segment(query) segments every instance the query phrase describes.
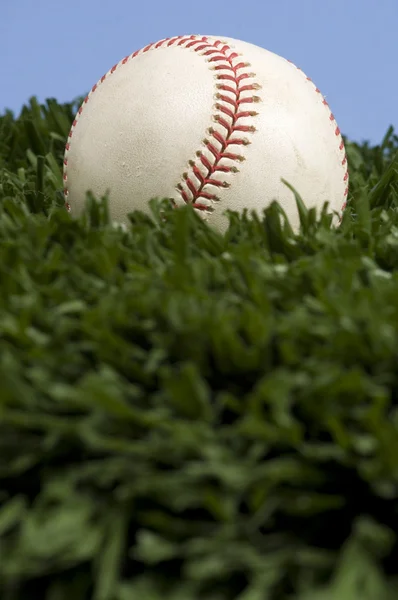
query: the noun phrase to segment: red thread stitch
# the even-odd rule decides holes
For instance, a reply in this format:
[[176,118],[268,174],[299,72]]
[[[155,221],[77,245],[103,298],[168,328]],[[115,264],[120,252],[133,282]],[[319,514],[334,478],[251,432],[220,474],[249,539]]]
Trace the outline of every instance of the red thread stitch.
[[[243,96],[243,94],[255,92],[262,87],[255,82],[249,83],[245,80],[255,78],[255,73],[249,72],[238,73],[251,66],[243,61],[234,64],[239,55],[231,50],[229,46],[220,40],[210,41],[208,37],[192,35],[169,38],[152,43],[128,56],[115,65],[93,87],[83,102],[73,122],[66,145],[63,171],[65,206],[70,210],[68,199],[68,155],[74,130],[83,111],[91,96],[104,81],[120,67],[140,54],[166,46],[176,45],[193,50],[208,60],[210,67],[214,70],[217,82],[216,102],[214,106],[216,111],[212,119],[221,127],[222,132],[210,127],[203,142],[204,149],[196,151],[197,160],[189,160],[190,170],[183,174],[182,180],[176,187],[183,201],[191,204],[199,211],[211,212],[213,202],[219,199],[212,189],[229,187],[229,183],[222,179],[221,173],[235,173],[239,170],[236,165],[222,164],[224,159],[237,163],[242,162],[245,158],[235,150],[252,142],[239,134],[255,133],[255,126],[242,123],[241,119],[255,117],[258,113],[253,110],[245,110],[242,105],[253,104],[262,100],[256,95]],[[335,125],[335,134],[339,141],[339,149],[342,153],[342,165],[344,169],[344,181],[346,185],[344,196],[348,195],[348,169],[344,143],[335,119],[319,89],[314,86],[315,92],[320,95],[323,104],[330,111],[329,118]],[[296,67],[310,83],[311,79],[304,74],[300,68]],[[204,153],[205,149],[209,153],[209,158]],[[341,210],[347,205],[345,201]],[[233,146],[237,147],[233,152]]]
[[[68,200],[68,155],[74,130],[81,114],[91,95],[120,65],[124,65],[131,59],[142,53],[166,46],[178,45],[196,52],[207,59],[211,69],[215,70],[216,86],[216,98],[214,120],[220,127],[221,132],[212,127],[207,130],[207,136],[203,141],[204,150],[198,150],[196,154],[197,159],[188,161],[189,171],[183,174],[182,180],[176,187],[183,201],[190,204],[199,211],[211,212],[213,202],[219,199],[213,189],[225,188],[230,186],[222,177],[222,173],[235,173],[239,171],[236,165],[224,164],[225,160],[237,163],[243,161],[245,157],[233,150],[233,146],[244,146],[251,143],[249,139],[240,135],[254,133],[256,127],[242,123],[242,119],[256,117],[257,111],[244,109],[244,105],[259,102],[261,98],[252,94],[248,96],[243,95],[259,90],[260,86],[255,82],[242,85],[242,81],[255,77],[254,73],[238,73],[251,65],[243,62],[235,64],[238,54],[231,51],[230,47],[220,40],[211,41],[205,36],[190,35],[164,39],[156,43],[152,43],[123,59],[116,65],[95,84],[80,108],[69,133],[64,160],[63,174],[65,205],[70,210]],[[203,153],[207,149],[210,159]]]

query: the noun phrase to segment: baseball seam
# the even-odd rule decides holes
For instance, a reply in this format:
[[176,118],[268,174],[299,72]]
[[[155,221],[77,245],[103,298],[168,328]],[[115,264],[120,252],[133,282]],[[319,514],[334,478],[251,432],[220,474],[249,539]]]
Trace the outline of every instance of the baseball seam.
[[162,47],[176,45],[192,50],[205,57],[211,69],[215,71],[216,87],[213,121],[217,124],[207,129],[207,136],[202,140],[203,149],[196,151],[196,159],[188,161],[188,170],[183,173],[181,181],[176,185],[179,200],[172,200],[174,206],[190,203],[198,212],[210,213],[213,209],[213,203],[219,200],[217,189],[229,187],[224,174],[238,172],[237,164],[245,160],[241,152],[233,151],[233,146],[238,148],[251,143],[248,137],[242,137],[242,133],[247,134],[254,133],[255,126],[242,122],[259,114],[253,110],[244,110],[243,105],[259,102],[260,98],[252,93],[261,87],[252,80],[255,74],[248,71],[249,64],[239,60],[239,55],[231,50],[229,46],[220,40],[211,42],[208,37],[192,35],[164,39],[156,43],[152,43],[123,59],[116,65],[95,84],[81,105],[69,133],[64,159],[63,175],[66,206],[70,210],[68,200],[68,154],[71,146],[74,130],[83,111],[91,96],[104,81],[122,65],[139,55]]
[[[252,119],[259,114],[250,108],[262,99],[253,93],[262,88],[255,80],[255,73],[250,71],[250,63],[242,61],[239,54],[235,52],[224,42],[220,40],[211,41],[208,37],[193,35],[168,38],[152,43],[128,56],[112,67],[93,87],[84,100],[77,113],[71,127],[65,149],[63,168],[64,194],[66,209],[71,210],[68,200],[68,156],[73,139],[73,134],[83,110],[99,86],[120,67],[139,55],[162,47],[175,45],[195,51],[206,59],[215,74],[215,104],[212,118],[215,125],[208,128],[206,137],[202,141],[202,148],[196,152],[196,158],[188,161],[188,169],[183,174],[180,182],[176,184],[177,199],[172,199],[173,206],[191,204],[195,210],[204,216],[214,210],[214,204],[219,201],[218,190],[230,187],[227,175],[239,172],[238,165],[245,160],[241,149],[251,143],[250,134],[254,134],[256,130]],[[344,196],[348,195],[348,171],[344,143],[339,129],[329,108],[329,120],[335,124],[335,132],[342,157],[341,163],[344,170],[344,181],[346,185]],[[328,104],[318,89],[314,86],[315,92],[320,95],[323,104],[328,108]],[[310,83],[312,80],[296,67]],[[345,201],[341,210],[347,205]]]

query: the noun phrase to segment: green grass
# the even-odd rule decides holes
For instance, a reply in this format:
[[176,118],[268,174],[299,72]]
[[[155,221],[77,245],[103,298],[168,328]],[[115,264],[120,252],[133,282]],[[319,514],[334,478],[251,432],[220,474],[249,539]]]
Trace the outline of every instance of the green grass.
[[398,138],[391,129],[378,147],[347,142],[351,184],[349,204],[340,228],[332,231],[327,214],[317,216],[300,204],[302,229],[295,235],[273,203],[262,217],[230,215],[230,227],[225,237],[210,229],[189,209],[174,211],[153,201],[153,217],[133,212],[129,231],[116,230],[109,222],[106,201],[88,200],[87,212],[74,221],[62,206],[62,160],[65,138],[78,103],[60,106],[54,100],[41,107],[34,98],[16,120],[11,113],[0,116],[0,600],[346,600],[395,600],[397,596],[398,526]]

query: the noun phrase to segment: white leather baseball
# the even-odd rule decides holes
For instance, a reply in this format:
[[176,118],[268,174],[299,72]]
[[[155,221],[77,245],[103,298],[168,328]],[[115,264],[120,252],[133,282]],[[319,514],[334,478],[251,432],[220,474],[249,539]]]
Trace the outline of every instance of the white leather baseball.
[[189,203],[211,224],[223,231],[229,222],[223,211],[227,209],[241,211],[245,208],[259,213],[275,199],[280,202],[295,229],[299,223],[294,194],[281,182],[283,177],[300,193],[306,205],[321,208],[325,201],[330,201],[330,210],[341,213],[345,205],[348,187],[347,159],[340,131],[326,101],[311,80],[291,62],[269,51],[239,40],[210,36],[191,35],[166,39],[149,45],[120,61],[94,86],[76,115],[67,142],[64,160],[64,190],[66,205],[73,215],[79,215],[84,207],[86,191],[91,190],[98,198],[108,192],[111,218],[120,223],[128,223],[127,214],[136,209],[148,212],[150,198],[170,198],[176,207]]

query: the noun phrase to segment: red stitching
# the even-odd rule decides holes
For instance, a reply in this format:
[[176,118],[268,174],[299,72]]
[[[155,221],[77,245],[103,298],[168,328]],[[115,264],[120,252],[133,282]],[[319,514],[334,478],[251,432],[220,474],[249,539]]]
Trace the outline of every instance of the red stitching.
[[[220,40],[210,41],[207,37],[191,35],[164,39],[156,43],[152,43],[125,58],[116,65],[95,84],[77,113],[80,116],[91,95],[120,65],[124,65],[131,59],[142,53],[165,46],[169,47],[174,45],[183,46],[188,49],[192,49],[208,60],[211,69],[215,70],[217,85],[216,102],[214,106],[217,112],[213,115],[213,119],[225,133],[218,132],[212,126],[207,130],[208,138],[203,139],[203,145],[210,153],[214,160],[209,160],[200,149],[196,154],[198,164],[193,160],[189,161],[189,172],[183,173],[182,180],[176,187],[183,201],[190,204],[198,210],[208,212],[213,211],[211,204],[219,198],[210,190],[209,186],[219,189],[230,185],[219,176],[223,173],[236,173],[239,169],[234,165],[220,164],[225,159],[235,162],[240,162],[244,160],[240,154],[229,151],[231,146],[246,146],[251,142],[238,134],[252,134],[255,130],[254,126],[241,123],[241,119],[255,117],[258,113],[253,110],[242,110],[242,105],[255,103],[261,100],[258,96],[242,97],[242,95],[259,90],[261,86],[256,83],[248,83],[241,85],[242,81],[255,77],[254,73],[239,73],[239,71],[251,66],[244,62],[234,63],[238,56],[237,52],[232,52],[229,46]],[[67,176],[68,158],[64,157],[64,194],[66,205],[69,211]],[[69,152],[74,129],[77,124],[77,116],[72,125],[66,146],[66,152]],[[205,173],[201,172],[200,166],[205,169]]]
[[[215,72],[217,93],[214,107],[217,111],[212,118],[226,133],[221,133],[210,126],[207,132],[208,136],[202,142],[205,149],[209,152],[212,159],[207,158],[201,149],[196,152],[197,162],[191,159],[188,163],[190,171],[183,173],[182,180],[176,187],[183,201],[190,204],[199,211],[209,212],[213,210],[212,203],[220,199],[207,187],[226,188],[230,185],[219,176],[223,173],[235,173],[239,170],[236,165],[225,165],[220,162],[225,159],[237,163],[242,162],[245,158],[238,153],[230,151],[231,146],[244,146],[250,144],[250,140],[238,134],[253,134],[256,130],[255,126],[240,123],[241,118],[254,118],[258,113],[253,110],[243,110],[241,105],[257,103],[261,98],[253,93],[262,88],[257,82],[248,83],[244,80],[255,78],[255,73],[250,72],[238,73],[243,69],[249,68],[250,64],[242,61],[234,64],[239,55],[221,40],[210,41],[208,37],[192,35],[169,38],[150,44],[128,56],[115,65],[95,84],[79,109],[69,133],[64,160],[64,170],[63,175],[65,204],[69,212],[71,208],[67,200],[69,195],[67,170],[68,164],[67,154],[70,149],[74,129],[77,125],[78,120],[91,96],[105,80],[116,71],[118,67],[140,54],[166,46],[183,46],[187,49],[192,49],[208,60],[211,69]],[[340,138],[339,150],[343,152],[342,165],[345,169],[344,178],[346,185],[344,196],[348,195],[348,176],[347,159],[343,140],[336,122],[335,135]],[[315,87],[315,92],[321,95],[323,104],[328,108],[328,103],[322,96],[319,89]],[[335,123],[334,115],[330,112],[329,119]],[[248,97],[241,95],[250,92],[254,94]],[[201,172],[200,165],[205,169],[205,173]],[[172,199],[172,204],[176,207],[176,202]],[[312,80],[303,74],[310,83]],[[347,205],[345,201],[342,210]]]

